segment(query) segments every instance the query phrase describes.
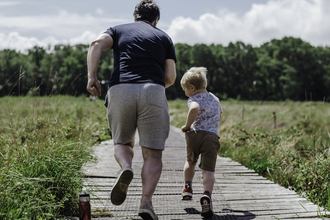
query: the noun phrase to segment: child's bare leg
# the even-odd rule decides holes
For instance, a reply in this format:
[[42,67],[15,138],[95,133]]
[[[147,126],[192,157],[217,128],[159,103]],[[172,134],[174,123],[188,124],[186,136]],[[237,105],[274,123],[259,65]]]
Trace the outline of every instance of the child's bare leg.
[[193,192],[192,189],[192,181],[194,177],[195,171],[195,169],[196,163],[190,162],[192,161],[187,160],[185,163],[184,168],[184,189],[182,195],[182,199],[184,200],[188,200],[192,199]]
[[189,161],[187,160],[184,166],[184,181],[192,181],[195,173],[195,169],[196,163],[194,163],[191,161]]
[[214,172],[202,170],[203,180],[204,192],[206,191],[210,191],[208,192],[212,193],[213,188],[215,181],[215,177]]

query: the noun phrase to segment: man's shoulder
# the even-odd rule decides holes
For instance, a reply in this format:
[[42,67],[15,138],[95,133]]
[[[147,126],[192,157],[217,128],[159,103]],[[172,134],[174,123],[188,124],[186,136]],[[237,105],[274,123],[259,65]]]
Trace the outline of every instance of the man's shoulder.
[[108,33],[109,35],[113,35],[113,34],[122,32],[127,30],[131,24],[132,23],[124,23],[126,24],[121,24],[112,26],[107,29],[104,33]]
[[129,27],[135,24],[133,23],[125,23],[123,24],[119,24],[112,27],[112,29],[124,29]]
[[139,22],[136,22],[121,24],[110,27],[112,30],[118,32],[127,31],[131,29],[137,29],[143,32],[148,33],[146,32],[155,34],[163,39],[167,39],[171,41],[172,41],[169,35],[164,31],[145,22],[141,22],[143,21]]

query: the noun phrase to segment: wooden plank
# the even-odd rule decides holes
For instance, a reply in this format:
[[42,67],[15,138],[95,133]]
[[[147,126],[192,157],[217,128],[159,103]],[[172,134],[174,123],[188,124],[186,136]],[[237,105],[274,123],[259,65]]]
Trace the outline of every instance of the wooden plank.
[[[214,219],[253,219],[257,220],[268,219],[295,219],[299,216],[308,219],[320,219],[317,215],[319,210],[317,206],[296,194],[295,192],[280,186],[270,181],[229,158],[218,157],[215,174],[216,180],[212,197],[215,214]],[[105,213],[112,213],[116,217],[97,218],[98,220],[105,219],[139,219],[137,212],[140,202],[142,190],[142,186],[140,174],[143,163],[140,147],[136,145],[134,148],[135,156],[133,160],[133,165],[134,177],[128,191],[128,195],[126,201],[120,206],[115,206],[110,202],[109,197],[110,193],[119,171],[119,166],[114,158],[114,147],[112,141],[107,141],[95,146],[94,153],[97,158],[96,163],[89,163],[84,166],[84,173],[90,177],[83,180],[84,184],[92,195],[92,209],[94,213],[106,210]],[[163,154],[163,171],[155,192],[153,199],[153,205],[160,219],[201,219],[199,199],[203,192],[203,190],[201,170],[197,167],[195,171],[195,177],[193,183],[194,195],[192,201],[181,201],[181,194],[183,187],[183,168],[185,161],[185,145],[184,136],[179,129],[171,127],[169,139],[166,142],[166,148]]]
[[281,203],[282,204],[274,203],[255,204],[245,203],[237,204],[231,203],[230,206],[232,210],[250,211],[265,210],[298,210],[304,212],[316,212],[320,210],[316,205],[312,204],[304,203],[305,202],[297,203],[296,202],[291,204]]

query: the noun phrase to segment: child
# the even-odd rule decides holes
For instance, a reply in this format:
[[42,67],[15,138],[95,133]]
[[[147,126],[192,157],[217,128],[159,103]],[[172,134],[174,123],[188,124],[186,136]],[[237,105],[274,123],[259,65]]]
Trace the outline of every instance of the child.
[[181,80],[181,85],[187,97],[189,97],[188,102],[189,111],[187,117],[186,124],[181,128],[183,133],[185,132],[187,156],[186,162],[184,166],[184,173],[185,187],[182,194],[182,200],[190,200],[193,194],[192,187],[192,182],[195,172],[195,168],[199,155],[201,155],[201,160],[199,166],[202,170],[203,179],[204,193],[200,200],[202,208],[201,215],[204,217],[213,217],[213,210],[211,196],[215,179],[214,173],[217,157],[217,153],[220,147],[218,131],[222,110],[219,100],[216,96],[206,91],[207,83],[206,74],[208,70],[204,67],[193,67],[184,74]]

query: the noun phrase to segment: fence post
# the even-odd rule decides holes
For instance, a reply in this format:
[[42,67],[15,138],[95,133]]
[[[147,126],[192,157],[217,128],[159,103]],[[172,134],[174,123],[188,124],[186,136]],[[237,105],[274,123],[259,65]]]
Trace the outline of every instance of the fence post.
[[244,120],[244,109],[245,111],[244,106],[243,104],[242,111],[242,120]]
[[276,129],[277,128],[276,121],[276,112],[273,112],[274,122],[274,128]]

